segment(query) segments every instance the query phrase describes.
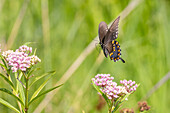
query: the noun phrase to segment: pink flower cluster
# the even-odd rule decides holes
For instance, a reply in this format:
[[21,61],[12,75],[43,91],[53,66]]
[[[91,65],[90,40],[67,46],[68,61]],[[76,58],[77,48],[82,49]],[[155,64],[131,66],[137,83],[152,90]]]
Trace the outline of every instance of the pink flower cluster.
[[17,51],[27,53],[29,55],[31,52],[32,54],[32,47],[29,47],[25,45],[23,45],[19,47],[20,48],[15,51]]
[[105,93],[108,98],[108,99],[112,100],[120,97],[132,92],[133,91],[135,91],[138,86],[139,85],[135,84],[135,81],[129,80],[130,81],[124,80],[122,80],[120,81],[121,85],[117,85],[117,83],[112,81],[114,78],[115,77],[110,77],[110,74],[97,74],[94,79],[93,77],[92,80],[94,83],[95,84],[100,87],[101,87],[100,90],[104,93]]
[[11,66],[11,70],[14,72],[17,72],[17,70],[26,71],[27,68],[30,68],[30,66],[36,64],[37,62],[41,62],[41,60],[36,56],[35,55],[29,56],[31,52],[32,54],[32,48],[25,45],[21,46],[20,45],[19,49],[18,49],[14,52],[13,50],[9,50],[2,53],[2,55],[6,60],[7,61],[9,66]]
[[125,80],[121,80],[120,83],[121,84],[125,87],[128,93],[131,93],[132,91],[136,91],[136,89],[138,86],[139,85],[135,84],[135,81],[129,80],[130,81]]

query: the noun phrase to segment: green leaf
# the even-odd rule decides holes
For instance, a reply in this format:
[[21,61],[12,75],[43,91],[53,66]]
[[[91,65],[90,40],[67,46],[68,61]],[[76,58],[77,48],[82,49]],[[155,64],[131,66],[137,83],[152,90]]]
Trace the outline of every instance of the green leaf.
[[16,96],[11,92],[8,90],[4,88],[0,88],[0,91],[4,92],[12,96],[16,99],[24,106],[24,104],[21,100],[21,99]]
[[114,112],[120,107],[125,100],[127,98],[128,98],[131,93],[126,94],[122,99],[121,97],[116,101],[114,105],[116,105],[113,107],[115,107],[113,111]]
[[[39,93],[44,87],[52,76],[53,75],[57,72],[52,71],[54,72],[41,84],[39,88],[35,91],[30,100],[30,101],[38,95]],[[51,72],[50,71],[50,73],[51,73]]]
[[37,48],[35,48],[33,56],[34,54],[35,56]]
[[108,105],[109,109],[111,106],[111,102],[108,98],[100,89],[96,84],[92,81],[94,87],[102,96],[106,101]]
[[50,74],[55,74],[57,72],[55,71],[51,71],[49,72],[48,72],[40,76],[36,77],[34,81],[29,85],[29,88],[36,82],[42,78]]
[[29,78],[31,74],[35,71],[39,70],[41,68],[37,68],[30,70],[30,72],[28,74],[28,78]]
[[0,103],[4,105],[18,113],[19,113],[21,112],[9,103],[1,98],[0,99]]
[[1,56],[1,59],[4,64],[4,65],[6,68],[7,70],[7,66],[3,56]]
[[8,84],[9,82],[9,84],[13,89],[14,87],[14,86],[12,82],[6,77],[4,77],[6,76],[0,73],[0,75]]
[[[16,79],[16,93],[18,93],[18,82],[20,82]],[[19,80],[18,75],[18,73],[17,72],[13,73],[15,74],[15,78],[18,78]]]
[[23,88],[24,88],[22,83],[19,81],[20,80],[21,80],[23,73],[22,75],[22,71],[19,75],[18,79],[20,79],[18,81],[17,79],[17,88],[15,88],[19,90],[16,92],[19,92],[20,99],[24,102],[25,102],[25,96]]
[[[120,107],[125,100],[127,98],[132,94],[135,92],[133,90],[133,92],[126,94],[123,98],[119,98],[115,103],[116,103],[116,105],[113,111],[114,112]],[[138,86],[140,85],[139,83]]]
[[120,102],[122,102],[132,94],[130,93],[127,94],[122,98]]
[[25,95],[22,84],[20,84],[22,83],[18,84],[19,92],[20,97],[23,102],[25,102]]
[[36,44],[38,42],[27,42],[22,45],[25,45],[27,46],[31,44]]
[[7,68],[5,67],[6,66],[0,63],[0,66],[7,70]]
[[63,85],[62,83],[61,85],[59,85],[53,88],[49,89],[46,91],[45,91],[37,96],[31,100],[28,104],[29,105],[35,100],[44,95],[50,92],[59,87]]

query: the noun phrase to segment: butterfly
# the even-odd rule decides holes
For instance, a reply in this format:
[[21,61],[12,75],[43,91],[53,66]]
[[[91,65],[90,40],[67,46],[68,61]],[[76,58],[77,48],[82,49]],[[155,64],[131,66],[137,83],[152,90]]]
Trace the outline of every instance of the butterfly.
[[99,44],[100,44],[106,58],[108,57],[109,54],[111,60],[114,60],[115,63],[116,61],[121,60],[124,64],[125,62],[125,60],[124,60],[120,57],[121,53],[120,45],[118,41],[115,40],[118,38],[118,26],[120,18],[120,16],[116,19],[115,20],[110,27],[109,29],[107,25],[105,22],[101,22],[99,25],[99,31],[98,29],[99,35],[99,40],[100,40]]

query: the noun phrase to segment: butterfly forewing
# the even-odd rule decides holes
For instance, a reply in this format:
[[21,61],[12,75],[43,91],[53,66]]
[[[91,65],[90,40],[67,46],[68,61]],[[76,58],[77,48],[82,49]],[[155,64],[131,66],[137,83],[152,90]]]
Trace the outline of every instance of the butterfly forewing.
[[118,35],[118,28],[120,17],[120,15],[112,24],[108,30],[107,35],[106,33],[106,38],[104,39],[104,43],[107,44],[109,42],[113,42],[111,41],[117,39]]
[[120,18],[120,15],[112,24],[109,29],[109,30],[113,36],[112,37],[114,40],[117,39],[118,35],[118,26]]
[[104,44],[110,54],[113,50],[112,46],[113,47],[112,41],[116,39],[118,36],[118,26],[120,18],[120,15],[112,24],[108,30],[108,31],[104,39]]

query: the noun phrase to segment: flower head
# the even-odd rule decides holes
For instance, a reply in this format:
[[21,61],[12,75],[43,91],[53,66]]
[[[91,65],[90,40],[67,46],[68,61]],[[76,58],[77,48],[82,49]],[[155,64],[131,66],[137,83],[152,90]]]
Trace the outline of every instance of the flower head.
[[25,45],[23,45],[19,47],[20,48],[15,51],[18,51],[23,52],[28,54],[32,53],[32,47],[29,47]]
[[149,107],[146,101],[141,101],[143,102],[138,102],[138,105],[140,112],[147,111],[150,109],[150,105]]
[[134,110],[131,108],[132,109],[128,108],[123,108],[125,109],[121,109],[120,112],[121,113],[134,113]]
[[11,70],[14,72],[17,72],[17,70],[25,71],[33,65],[39,62],[41,62],[41,60],[36,56],[35,55],[29,56],[32,52],[32,47],[29,47],[25,45],[21,46],[20,45],[19,49],[18,49],[14,52],[13,50],[9,50],[2,53],[2,55],[6,60],[9,66],[11,66]]
[[125,80],[121,80],[120,83],[122,85],[119,85],[115,82],[113,82],[114,78],[115,77],[111,77],[110,74],[97,74],[94,79],[93,77],[92,80],[93,81],[95,85],[99,86],[101,91],[109,98],[107,99],[113,100],[126,95],[126,94],[131,93],[136,90],[136,89],[138,86],[139,85],[135,84],[135,81],[129,80],[130,81]]
[[121,84],[125,87],[128,93],[131,93],[132,91],[136,91],[136,89],[138,86],[139,85],[135,84],[135,81],[129,80],[130,81],[125,80],[121,80],[120,83]]

